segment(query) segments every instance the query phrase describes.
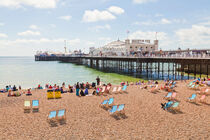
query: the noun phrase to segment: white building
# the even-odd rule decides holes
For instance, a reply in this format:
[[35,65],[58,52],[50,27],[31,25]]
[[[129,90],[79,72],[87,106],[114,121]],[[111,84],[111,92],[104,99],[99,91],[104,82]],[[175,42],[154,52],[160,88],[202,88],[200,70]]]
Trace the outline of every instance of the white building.
[[150,43],[150,40],[132,40],[126,39],[125,42],[118,39],[119,40],[111,42],[106,45],[102,47],[98,48],[91,47],[90,50],[90,54],[94,56],[102,56],[100,55],[107,56],[121,56],[131,54],[137,52],[150,52],[157,51],[158,49],[158,40],[154,40],[154,44]]

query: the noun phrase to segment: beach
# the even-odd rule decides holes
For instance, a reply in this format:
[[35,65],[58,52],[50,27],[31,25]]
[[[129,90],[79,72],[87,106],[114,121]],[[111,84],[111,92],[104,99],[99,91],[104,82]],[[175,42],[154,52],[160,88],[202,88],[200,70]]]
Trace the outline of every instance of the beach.
[[[31,139],[35,140],[46,139],[96,139],[94,140],[101,139],[111,140],[122,139],[206,139],[210,139],[210,99],[208,95],[207,100],[207,104],[200,103],[196,104],[190,103],[186,101],[189,96],[196,91],[188,89],[186,82],[178,82],[176,89],[177,94],[176,98],[180,103],[180,113],[174,114],[162,109],[160,104],[168,101],[162,98],[168,93],[165,91],[159,91],[157,94],[151,93],[149,89],[140,89],[140,87],[136,85],[130,85],[127,89],[127,93],[118,93],[109,95],[76,97],[75,93],[68,93],[62,94],[62,99],[54,99],[48,100],[46,90],[32,90],[32,96],[21,95],[20,97],[7,97],[7,93],[0,93],[0,139],[4,140],[9,139],[14,140]],[[125,115],[112,117],[108,111],[99,106],[103,100],[110,98],[110,97],[114,97],[114,105],[125,104]],[[48,123],[47,119],[50,111],[58,110],[61,109],[66,109],[66,123],[61,125],[58,122],[58,126],[53,127]],[[39,100],[39,112],[35,113],[24,113],[23,106],[24,108],[24,100]]]

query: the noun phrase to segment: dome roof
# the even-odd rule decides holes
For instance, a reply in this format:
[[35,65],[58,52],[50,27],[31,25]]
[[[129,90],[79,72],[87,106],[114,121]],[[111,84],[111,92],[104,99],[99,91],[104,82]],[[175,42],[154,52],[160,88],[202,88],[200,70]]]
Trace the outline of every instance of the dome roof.
[[118,40],[116,41],[111,42],[104,46],[106,48],[111,48],[120,47],[124,47],[125,46],[125,42]]

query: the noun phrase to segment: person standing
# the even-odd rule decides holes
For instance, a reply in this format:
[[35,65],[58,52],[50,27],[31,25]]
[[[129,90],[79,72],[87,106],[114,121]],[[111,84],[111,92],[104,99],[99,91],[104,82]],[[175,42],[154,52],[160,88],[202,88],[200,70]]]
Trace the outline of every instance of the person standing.
[[80,86],[79,88],[79,83],[77,81],[76,90],[76,96],[79,96],[79,92]]
[[97,81],[97,85],[99,85],[100,84],[100,80],[99,76],[97,76],[96,81]]

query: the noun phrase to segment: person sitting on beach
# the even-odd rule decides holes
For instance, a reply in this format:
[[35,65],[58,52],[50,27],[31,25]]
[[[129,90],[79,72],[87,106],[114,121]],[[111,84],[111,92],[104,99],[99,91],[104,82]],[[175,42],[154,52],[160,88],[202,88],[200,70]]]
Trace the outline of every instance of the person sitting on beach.
[[57,87],[57,85],[55,83],[53,87],[55,90]]
[[8,97],[13,96],[12,91],[10,88],[8,91]]
[[50,89],[54,88],[50,85],[49,88]]
[[19,88],[20,91],[22,89],[20,85]]
[[13,87],[13,91],[17,91],[17,89],[15,85]]
[[87,95],[88,95],[88,88],[86,88],[84,94]]
[[38,89],[41,89],[40,83],[38,86]]
[[48,85],[47,83],[45,86],[45,87],[47,90],[49,86]]
[[65,82],[63,82],[62,85],[63,88],[65,88]]
[[9,89],[9,86],[6,86],[6,90],[8,93]]
[[60,88],[61,93],[64,93],[63,87]]
[[31,90],[32,89],[28,89],[26,96],[28,96],[32,95]]
[[80,96],[85,96],[84,91],[83,93],[83,89],[81,89],[80,94]]
[[89,89],[90,87],[89,83],[87,82],[85,87]]

